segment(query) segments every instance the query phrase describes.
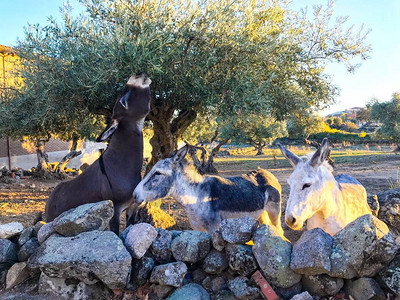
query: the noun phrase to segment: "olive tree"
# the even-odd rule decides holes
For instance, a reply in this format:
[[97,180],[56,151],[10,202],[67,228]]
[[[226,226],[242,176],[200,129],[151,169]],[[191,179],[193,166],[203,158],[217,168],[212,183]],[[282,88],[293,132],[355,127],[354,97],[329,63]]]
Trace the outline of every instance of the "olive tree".
[[383,102],[379,102],[376,100],[372,103],[370,117],[373,120],[378,120],[381,124],[380,128],[377,129],[377,134],[382,136],[391,140],[397,144],[397,149],[400,149],[399,145],[400,141],[400,93],[394,93],[390,101]]
[[72,127],[84,124],[98,125],[96,114],[107,114],[130,74],[146,71],[152,80],[152,92],[151,111],[147,118],[152,122],[154,134],[150,142],[152,146],[152,159],[150,167],[158,160],[165,157],[177,147],[177,142],[190,124],[201,114],[211,110],[216,115],[235,117],[244,109],[247,113],[267,115],[279,121],[299,112],[307,112],[324,107],[334,101],[337,90],[324,70],[328,62],[335,61],[343,64],[352,72],[361,60],[367,58],[370,48],[365,42],[366,31],[361,28],[357,31],[347,26],[344,19],[331,20],[332,6],[316,7],[312,19],[304,12],[294,12],[289,9],[287,1],[213,0],[208,1],[126,0],[82,0],[87,12],[74,19],[67,8],[63,13],[63,22],[59,23],[52,19],[46,25],[29,27],[25,37],[19,44],[17,50],[23,61],[21,73],[24,80],[24,86],[21,98],[30,99],[31,104],[17,106],[26,112],[35,111],[35,121],[31,127],[30,116],[21,120],[31,134],[76,132],[80,132],[79,128],[64,130],[71,120]]

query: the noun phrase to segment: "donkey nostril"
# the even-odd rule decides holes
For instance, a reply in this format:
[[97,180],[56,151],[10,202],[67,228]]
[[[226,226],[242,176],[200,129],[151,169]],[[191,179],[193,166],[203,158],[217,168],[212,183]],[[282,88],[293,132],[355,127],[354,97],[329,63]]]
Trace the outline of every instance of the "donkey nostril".
[[286,219],[286,221],[288,225],[294,225],[296,221],[296,218],[292,216],[288,216]]

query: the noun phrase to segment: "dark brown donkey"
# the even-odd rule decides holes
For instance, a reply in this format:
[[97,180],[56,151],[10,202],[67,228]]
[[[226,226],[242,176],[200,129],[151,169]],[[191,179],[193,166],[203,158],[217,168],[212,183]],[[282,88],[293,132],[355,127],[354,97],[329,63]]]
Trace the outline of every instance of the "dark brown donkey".
[[120,214],[133,203],[132,192],[141,179],[141,171],[143,160],[143,135],[142,131],[144,120],[150,109],[150,86],[151,81],[146,74],[142,73],[129,79],[122,97],[116,101],[113,110],[112,121],[96,141],[104,141],[112,135],[108,148],[99,159],[94,162],[85,172],[71,181],[60,183],[55,189],[47,201],[45,211],[46,221],[49,222],[65,211],[83,204],[98,202],[103,200],[112,199],[114,206],[114,215],[110,222],[110,229],[119,235]]

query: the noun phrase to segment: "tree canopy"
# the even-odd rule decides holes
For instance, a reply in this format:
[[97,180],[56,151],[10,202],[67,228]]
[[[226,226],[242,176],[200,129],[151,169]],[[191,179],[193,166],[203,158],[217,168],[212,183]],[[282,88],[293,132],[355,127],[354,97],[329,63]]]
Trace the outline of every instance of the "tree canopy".
[[386,102],[379,102],[376,100],[372,103],[370,116],[372,120],[377,120],[383,125],[377,130],[377,134],[390,139],[399,144],[400,140],[400,93],[394,93],[391,100]]
[[131,0],[83,0],[87,13],[73,19],[68,9],[64,10],[62,24],[52,19],[46,26],[31,26],[17,48],[18,53],[22,60],[21,74],[25,85],[12,99],[2,104],[2,109],[20,125],[11,128],[3,121],[0,131],[12,135],[22,131],[25,135],[55,133],[66,135],[73,132],[86,136],[101,124],[97,115],[109,110],[131,74],[143,71],[152,79],[152,109],[148,117],[153,126],[154,135],[151,141],[153,162],[166,156],[176,148],[177,141],[199,114],[209,111],[216,115],[235,117],[241,112],[268,115],[273,119],[282,120],[293,114],[306,114],[332,103],[337,92],[324,70],[327,63],[333,61],[343,63],[349,71],[353,71],[361,59],[366,59],[370,48],[365,42],[366,32],[362,27],[357,31],[345,24],[346,19],[342,18],[332,21],[332,4],[325,7],[316,7],[312,18],[308,18],[307,12],[292,12],[285,0],[267,1],[245,0],[176,1],[158,0],[139,1]]

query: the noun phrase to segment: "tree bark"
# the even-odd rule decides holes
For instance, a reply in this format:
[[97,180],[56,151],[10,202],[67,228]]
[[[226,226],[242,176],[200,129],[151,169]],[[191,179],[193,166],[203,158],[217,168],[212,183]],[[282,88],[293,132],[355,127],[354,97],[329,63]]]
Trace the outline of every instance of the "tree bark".
[[257,145],[256,150],[257,148],[257,151],[256,156],[261,155],[264,153],[262,152],[264,147],[267,145],[266,144],[265,142],[259,142]]
[[48,166],[49,161],[48,160],[48,156],[46,152],[45,151],[45,145],[46,141],[40,139],[36,141],[36,151],[38,163],[37,168],[38,171],[42,170],[46,170],[46,172],[49,168],[49,164]]
[[181,110],[178,115],[174,118],[175,109],[171,106],[161,107],[157,107],[152,105],[152,109],[148,117],[152,122],[154,134],[150,141],[152,148],[152,157],[146,169],[146,173],[153,167],[156,162],[169,156],[173,151],[177,149],[178,140],[179,140],[184,132],[191,123],[195,120],[197,115],[193,109]]
[[[190,146],[189,153],[198,172],[203,175],[206,174],[217,174],[218,172],[214,165],[214,158],[218,153],[221,147],[229,141],[229,139],[224,139],[218,143],[216,147],[215,146],[207,157],[207,150],[203,147],[195,146],[187,144]],[[197,150],[199,150],[203,153],[201,155],[201,159],[199,160],[197,156]]]
[[78,138],[74,138],[72,141],[72,146],[71,144],[70,152],[61,159],[57,166],[55,170],[55,172],[59,174],[64,173],[66,173],[64,171],[65,167],[69,162],[71,160],[75,157],[80,155],[83,152],[81,151],[76,151],[77,146],[78,142]]

